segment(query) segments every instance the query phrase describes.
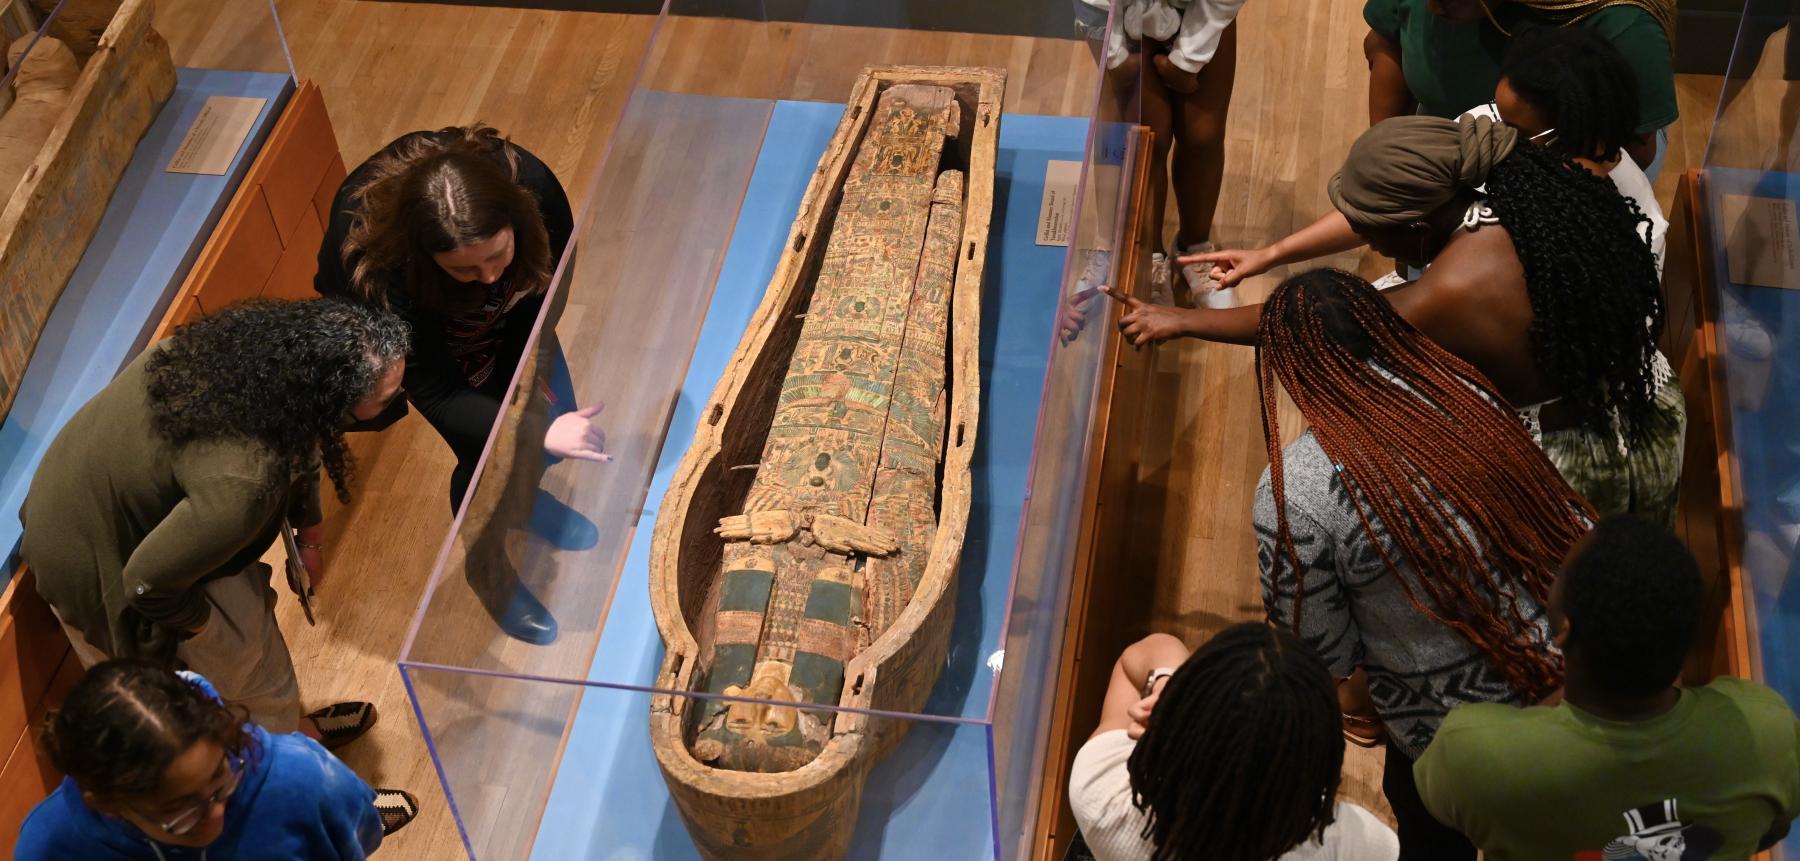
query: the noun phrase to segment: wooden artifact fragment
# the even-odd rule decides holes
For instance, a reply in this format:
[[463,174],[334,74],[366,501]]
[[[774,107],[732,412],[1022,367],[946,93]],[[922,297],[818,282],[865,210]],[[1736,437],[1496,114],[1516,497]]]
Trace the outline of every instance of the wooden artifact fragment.
[[142,137],[175,87],[175,72],[167,44],[151,27],[154,11],[152,0],[124,0],[81,73],[64,108],[0,213],[0,362],[0,419],[10,408],[19,383],[45,323],[98,226],[111,195]]
[[980,296],[1004,75],[996,70],[892,67],[864,71],[802,203],[789,246],[666,496],[650,553],[652,602],[667,651],[657,687],[754,701],[660,695],[652,699],[651,734],[660,767],[696,845],[710,859],[838,858],[847,853],[868,769],[905,731],[898,721],[807,706],[910,712],[923,707],[948,651],[955,574],[967,523],[979,379]]
[[[62,0],[62,11],[50,22],[49,35],[63,41],[77,57],[86,58],[97,50],[100,40],[121,6],[121,0]],[[57,7],[59,0],[32,0],[32,5],[47,17]]]
[[67,105],[79,75],[79,68],[73,53],[59,40],[47,36],[32,46],[33,36],[23,36],[13,42],[6,51],[8,66],[19,68],[13,82],[14,102],[0,118],[0,199],[8,198],[38,154]]

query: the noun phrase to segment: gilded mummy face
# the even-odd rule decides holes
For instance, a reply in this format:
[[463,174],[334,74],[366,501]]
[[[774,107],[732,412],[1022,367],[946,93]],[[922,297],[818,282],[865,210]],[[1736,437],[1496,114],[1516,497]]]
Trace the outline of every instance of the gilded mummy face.
[[[729,705],[727,715],[727,727],[747,741],[765,744],[789,734],[799,722],[799,711],[791,706],[736,702]],[[758,666],[748,687],[730,686],[725,689],[725,694],[785,703],[801,702],[800,694],[788,683],[784,664],[768,663]]]

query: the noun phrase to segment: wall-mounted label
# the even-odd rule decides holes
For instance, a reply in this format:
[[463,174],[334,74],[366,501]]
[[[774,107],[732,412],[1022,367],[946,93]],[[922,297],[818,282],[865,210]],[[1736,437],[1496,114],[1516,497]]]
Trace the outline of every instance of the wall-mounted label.
[[1039,211],[1036,245],[1066,247],[1070,244],[1073,225],[1074,205],[1081,172],[1081,163],[1076,161],[1049,160],[1046,167],[1044,194]]
[[1800,219],[1796,219],[1796,205],[1791,199],[1723,194],[1719,214],[1730,280],[1740,285],[1800,289]]
[[166,169],[167,172],[213,175],[225,175],[267,101],[261,97],[209,96],[188,130]]

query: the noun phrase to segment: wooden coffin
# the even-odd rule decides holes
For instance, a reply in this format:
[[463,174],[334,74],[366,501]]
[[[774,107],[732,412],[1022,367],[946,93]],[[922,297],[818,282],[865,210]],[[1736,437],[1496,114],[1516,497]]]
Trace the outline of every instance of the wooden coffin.
[[167,43],[151,28],[154,12],[153,0],[124,0],[82,71],[65,110],[0,213],[0,320],[0,419],[8,412],[44,325],[98,226],[105,208],[138,143],[174,89],[175,73]]
[[[713,684],[724,564],[730,551],[720,521],[744,513],[760,472],[770,469],[764,457],[796,347],[809,348],[801,333],[837,225],[854,222],[866,208],[840,216],[846,183],[886,92],[917,93],[916,85],[947,88],[953,135],[943,146],[941,166],[963,173],[961,236],[937,237],[952,243],[943,385],[944,412],[933,528],[912,559],[924,567],[904,605],[883,610],[859,592],[861,625],[873,614],[890,620],[844,660],[837,705],[852,709],[907,713],[922,709],[946,659],[952,622],[955,577],[970,507],[972,458],[979,407],[980,303],[1005,76],[997,69],[884,67],[865,70],[854,86],[841,121],[809,185],[772,282],[709,402],[667,494],[653,533],[649,578],[655,618],[667,651],[655,686],[663,690],[700,691]],[[858,712],[812,711],[823,748],[797,768],[745,770],[705,763],[694,753],[700,718],[720,701],[662,694],[652,698],[650,729],[654,751],[676,805],[702,856],[720,859],[827,859],[845,856],[858,818],[861,791],[870,766],[904,734],[905,723]],[[876,565],[872,557],[855,557],[849,566]]]

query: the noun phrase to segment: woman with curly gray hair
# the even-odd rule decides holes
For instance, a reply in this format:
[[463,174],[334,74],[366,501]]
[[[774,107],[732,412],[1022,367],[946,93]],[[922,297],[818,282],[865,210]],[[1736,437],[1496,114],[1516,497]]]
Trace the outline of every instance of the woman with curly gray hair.
[[377,414],[399,393],[408,345],[407,327],[394,315],[347,301],[242,304],[190,325],[148,349],[75,414],[51,444],[32,482],[21,516],[26,525],[20,553],[36,576],[37,589],[58,616],[85,666],[112,657],[140,657],[171,665],[179,662],[211,679],[226,702],[243,707],[252,721],[279,733],[299,729],[333,747],[347,742],[373,725],[373,708],[344,702],[301,718],[292,661],[274,616],[270,568],[259,561],[286,519],[300,528],[304,562],[316,579],[323,571],[317,544],[320,466],[346,501],[352,468],[342,428]]

